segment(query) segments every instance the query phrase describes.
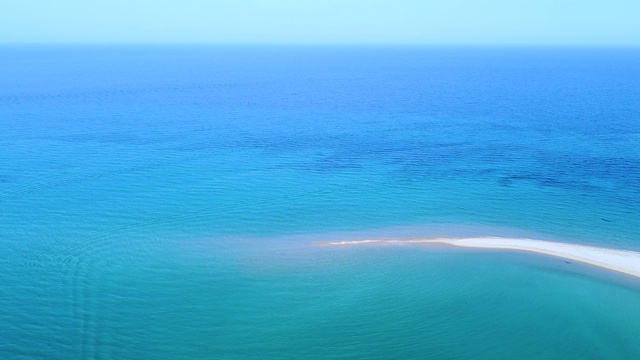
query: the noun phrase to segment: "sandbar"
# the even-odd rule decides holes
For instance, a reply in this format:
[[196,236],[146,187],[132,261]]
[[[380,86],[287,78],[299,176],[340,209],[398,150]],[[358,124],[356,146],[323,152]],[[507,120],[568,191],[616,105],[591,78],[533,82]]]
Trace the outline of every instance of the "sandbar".
[[471,237],[467,238],[445,238],[423,239],[378,239],[347,241],[322,242],[322,246],[355,246],[362,245],[395,246],[420,245],[427,246],[441,245],[462,248],[466,248],[528,252],[576,261],[608,270],[628,275],[640,279],[640,252],[599,247],[571,243],[567,243],[521,238],[487,237]]

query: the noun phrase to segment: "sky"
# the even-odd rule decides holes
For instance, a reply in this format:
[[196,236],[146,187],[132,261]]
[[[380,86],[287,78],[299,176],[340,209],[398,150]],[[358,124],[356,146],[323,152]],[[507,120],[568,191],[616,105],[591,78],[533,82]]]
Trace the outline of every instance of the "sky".
[[640,0],[173,0],[0,0],[0,43],[200,43],[375,44],[570,45],[640,46]]

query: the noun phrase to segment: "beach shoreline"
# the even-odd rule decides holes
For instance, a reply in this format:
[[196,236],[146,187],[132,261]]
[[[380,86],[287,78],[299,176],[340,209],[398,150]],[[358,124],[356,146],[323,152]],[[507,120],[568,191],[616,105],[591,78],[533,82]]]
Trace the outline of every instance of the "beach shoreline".
[[332,241],[319,243],[316,245],[337,247],[344,246],[422,246],[503,251],[513,251],[530,253],[557,258],[574,261],[602,269],[640,279],[640,252],[591,246],[586,245],[522,238],[490,237],[469,237],[465,238],[433,238],[389,239],[376,239]]

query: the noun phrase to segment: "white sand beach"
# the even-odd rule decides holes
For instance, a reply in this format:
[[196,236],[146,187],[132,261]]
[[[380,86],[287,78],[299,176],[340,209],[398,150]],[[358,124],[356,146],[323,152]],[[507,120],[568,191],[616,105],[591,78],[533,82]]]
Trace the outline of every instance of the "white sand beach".
[[449,238],[392,240],[388,239],[381,239],[329,242],[320,244],[326,246],[345,246],[368,245],[395,246],[420,245],[424,246],[435,245],[446,245],[455,247],[498,250],[521,251],[534,253],[576,261],[609,270],[640,278],[640,252],[621,250],[568,243],[564,243],[530,239],[507,238],[497,237],[474,237],[472,238]]

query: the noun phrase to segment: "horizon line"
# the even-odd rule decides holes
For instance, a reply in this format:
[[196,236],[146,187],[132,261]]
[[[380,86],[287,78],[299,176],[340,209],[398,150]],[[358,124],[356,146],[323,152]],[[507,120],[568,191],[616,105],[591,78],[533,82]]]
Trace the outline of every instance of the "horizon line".
[[156,42],[152,41],[146,42],[75,42],[0,42],[0,46],[237,46],[241,47],[248,46],[280,46],[313,47],[333,46],[340,47],[364,47],[373,46],[396,47],[487,47],[548,48],[640,48],[640,44],[569,43],[431,43],[409,42],[404,43],[394,42],[279,42]]

